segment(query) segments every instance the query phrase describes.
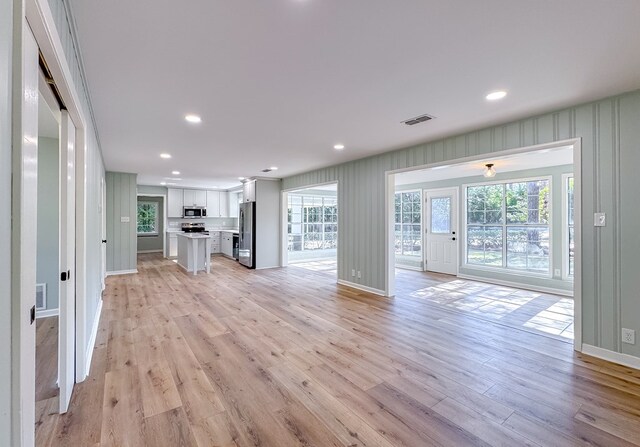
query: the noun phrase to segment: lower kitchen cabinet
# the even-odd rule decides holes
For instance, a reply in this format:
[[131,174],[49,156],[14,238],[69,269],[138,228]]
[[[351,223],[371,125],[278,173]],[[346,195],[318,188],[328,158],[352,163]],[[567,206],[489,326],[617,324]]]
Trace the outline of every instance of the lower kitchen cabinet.
[[221,232],[221,248],[222,254],[228,257],[233,258],[233,233],[229,232]]
[[177,233],[173,232],[174,233],[168,232],[167,235],[167,246],[168,256],[169,258],[173,258],[177,257],[178,253],[177,242]]

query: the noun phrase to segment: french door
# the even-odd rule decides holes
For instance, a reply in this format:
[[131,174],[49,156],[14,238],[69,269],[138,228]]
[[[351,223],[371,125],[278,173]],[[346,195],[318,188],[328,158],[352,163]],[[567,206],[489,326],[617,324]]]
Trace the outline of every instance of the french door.
[[425,190],[423,196],[425,200],[425,238],[425,270],[433,272],[456,275],[458,266],[458,243],[459,239],[458,228],[458,188],[448,188],[447,189]]

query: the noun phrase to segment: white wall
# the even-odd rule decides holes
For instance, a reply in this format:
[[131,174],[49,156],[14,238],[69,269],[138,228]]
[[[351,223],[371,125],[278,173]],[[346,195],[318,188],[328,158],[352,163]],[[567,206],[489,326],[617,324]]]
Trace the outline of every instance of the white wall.
[[11,446],[11,342],[11,312],[7,311],[11,306],[11,272],[9,255],[11,244],[11,100],[12,48],[12,18],[13,12],[11,0],[0,0],[0,253],[5,253],[0,258],[0,309],[4,309],[0,314],[0,375],[0,446]]

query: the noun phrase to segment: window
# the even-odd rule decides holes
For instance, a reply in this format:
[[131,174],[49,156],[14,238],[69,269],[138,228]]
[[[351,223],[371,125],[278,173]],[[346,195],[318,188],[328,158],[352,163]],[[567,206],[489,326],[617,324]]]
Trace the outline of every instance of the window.
[[419,191],[409,191],[399,192],[395,194],[395,252],[398,255],[411,256],[422,257],[422,231],[421,227],[422,207],[422,193]]
[[467,186],[466,191],[467,235],[466,246],[466,264],[501,268],[518,271],[545,274],[550,274],[550,179],[535,179]]
[[565,204],[564,211],[565,209],[565,225],[563,231],[565,232],[564,236],[563,259],[565,269],[564,276],[568,279],[573,278],[575,266],[574,253],[574,178],[572,174],[563,175],[563,188]]
[[316,196],[295,194],[288,194],[288,251],[324,250],[337,248],[337,197]]
[[158,235],[158,202],[149,202],[139,201],[137,207],[137,231],[138,235]]

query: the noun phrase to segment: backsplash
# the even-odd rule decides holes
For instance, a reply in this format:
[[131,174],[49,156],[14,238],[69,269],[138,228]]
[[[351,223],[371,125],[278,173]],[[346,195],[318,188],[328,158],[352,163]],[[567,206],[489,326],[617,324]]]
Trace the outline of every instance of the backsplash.
[[183,223],[204,222],[207,229],[238,229],[238,218],[224,218],[212,218],[194,219],[172,218],[168,218],[168,230],[179,230],[182,224]]

